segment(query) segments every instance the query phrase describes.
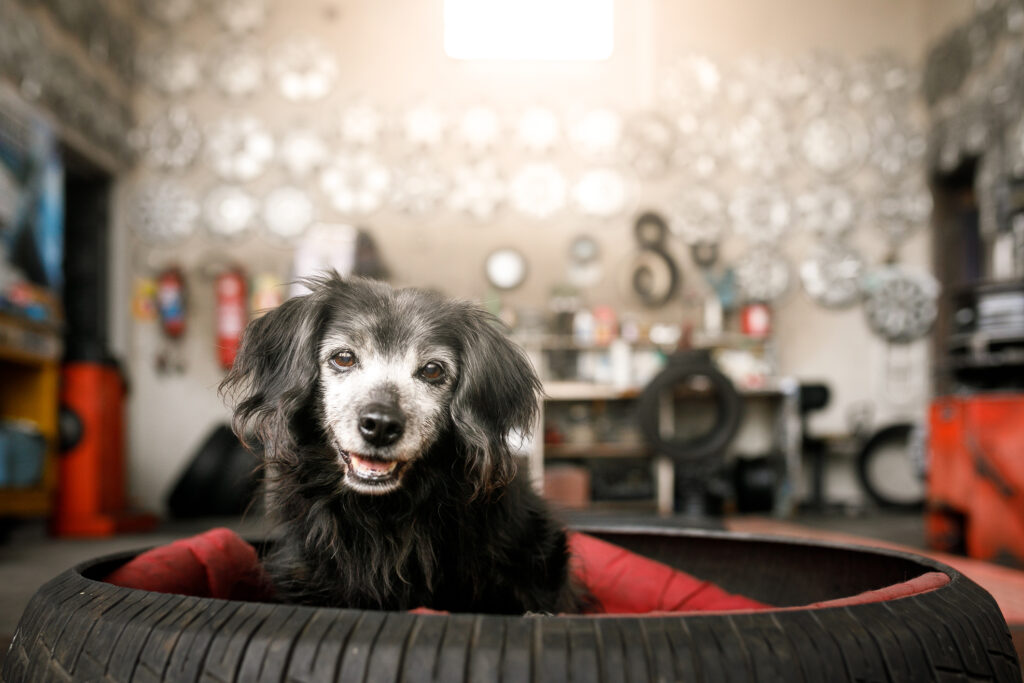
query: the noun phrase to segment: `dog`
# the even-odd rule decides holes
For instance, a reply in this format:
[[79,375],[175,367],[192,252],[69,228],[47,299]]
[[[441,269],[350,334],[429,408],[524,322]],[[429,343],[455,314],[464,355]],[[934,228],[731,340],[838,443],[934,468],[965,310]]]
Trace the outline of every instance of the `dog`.
[[379,281],[340,277],[334,271],[304,282],[311,293],[291,299],[247,326],[234,365],[221,384],[222,393],[234,404],[233,429],[243,441],[254,437],[263,450],[267,511],[283,532],[264,563],[281,598],[292,603],[365,609],[403,610],[421,607],[443,611],[506,614],[579,612],[585,601],[570,575],[566,534],[518,469],[513,440],[533,429],[542,387],[527,355],[507,338],[498,320],[477,306],[418,289],[395,289]]

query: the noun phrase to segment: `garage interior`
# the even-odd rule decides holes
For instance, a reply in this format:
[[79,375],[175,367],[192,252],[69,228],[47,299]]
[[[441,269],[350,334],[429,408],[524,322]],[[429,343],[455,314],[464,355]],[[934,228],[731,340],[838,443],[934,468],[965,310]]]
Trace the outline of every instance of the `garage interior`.
[[264,520],[256,460],[229,431],[230,412],[216,388],[233,361],[245,323],[302,291],[293,281],[327,268],[478,302],[506,323],[545,383],[540,419],[519,452],[535,486],[568,523],[720,529],[913,549],[952,565],[991,592],[1024,652],[1024,105],[1024,4],[1016,0],[834,0],[826,3],[663,0],[509,2],[453,0],[0,0],[0,651],[36,588],[77,562],[116,551],[156,546],[221,525],[258,539],[274,532]]

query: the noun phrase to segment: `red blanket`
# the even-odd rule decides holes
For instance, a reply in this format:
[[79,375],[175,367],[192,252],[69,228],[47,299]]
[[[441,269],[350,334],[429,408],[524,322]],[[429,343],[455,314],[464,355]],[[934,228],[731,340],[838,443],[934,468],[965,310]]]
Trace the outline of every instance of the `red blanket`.
[[[595,598],[599,606],[598,612],[608,614],[656,614],[715,611],[744,611],[773,609],[768,605],[741,595],[730,594],[714,584],[585,534],[571,533],[569,539],[573,571]],[[121,586],[159,592],[227,599],[258,601],[273,601],[273,589],[254,548],[230,529],[217,528],[201,534],[144,552],[117,569],[106,578],[107,582]],[[829,607],[893,599],[934,589],[948,583],[948,577],[940,572],[931,572],[905,582],[853,596],[812,604],[807,607]]]

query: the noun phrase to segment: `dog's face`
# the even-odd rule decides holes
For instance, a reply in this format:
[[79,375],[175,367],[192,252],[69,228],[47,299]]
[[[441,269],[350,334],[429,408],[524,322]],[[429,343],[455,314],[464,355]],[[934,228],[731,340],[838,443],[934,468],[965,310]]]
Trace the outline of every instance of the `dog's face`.
[[420,317],[427,312],[409,309],[402,318],[394,319],[395,312],[365,312],[333,321],[320,343],[320,374],[319,383],[325,427],[335,448],[343,475],[342,484],[358,492],[368,494],[386,493],[399,487],[410,465],[425,454],[450,424],[449,410],[459,371],[457,351],[444,343]]
[[[422,460],[445,434],[457,447],[451,458],[462,458],[465,474],[478,492],[496,490],[514,474],[515,460],[508,443],[511,432],[529,432],[533,427],[540,385],[528,357],[507,339],[496,320],[478,307],[415,289],[396,290],[379,283],[331,275],[308,282],[312,294],[291,299],[247,327],[235,364],[222,384],[222,390],[237,399],[233,425],[241,438],[254,431],[264,447],[267,460],[297,464],[305,447],[295,428],[296,418],[318,416],[318,430],[331,451],[340,489],[361,494],[385,494],[406,486]],[[454,462],[448,462],[446,472],[459,473]]]

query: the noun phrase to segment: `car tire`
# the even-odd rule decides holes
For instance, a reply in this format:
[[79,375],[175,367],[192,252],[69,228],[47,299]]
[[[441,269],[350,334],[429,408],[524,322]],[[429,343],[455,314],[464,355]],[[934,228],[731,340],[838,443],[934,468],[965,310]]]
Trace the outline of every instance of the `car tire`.
[[22,618],[0,677],[9,683],[28,681],[320,682],[327,681],[597,681],[601,680],[806,681],[924,681],[947,680],[1021,681],[1021,674],[1008,629],[992,596],[957,571],[933,560],[899,552],[713,532],[646,528],[621,530],[583,529],[604,539],[718,582],[721,587],[781,606],[804,604],[876,588],[929,572],[945,572],[950,582],[933,590],[897,599],[850,606],[654,616],[508,616],[370,611],[231,601],[160,593],[114,586],[99,580],[136,553],[127,553],[85,562],[56,577],[36,592]]

